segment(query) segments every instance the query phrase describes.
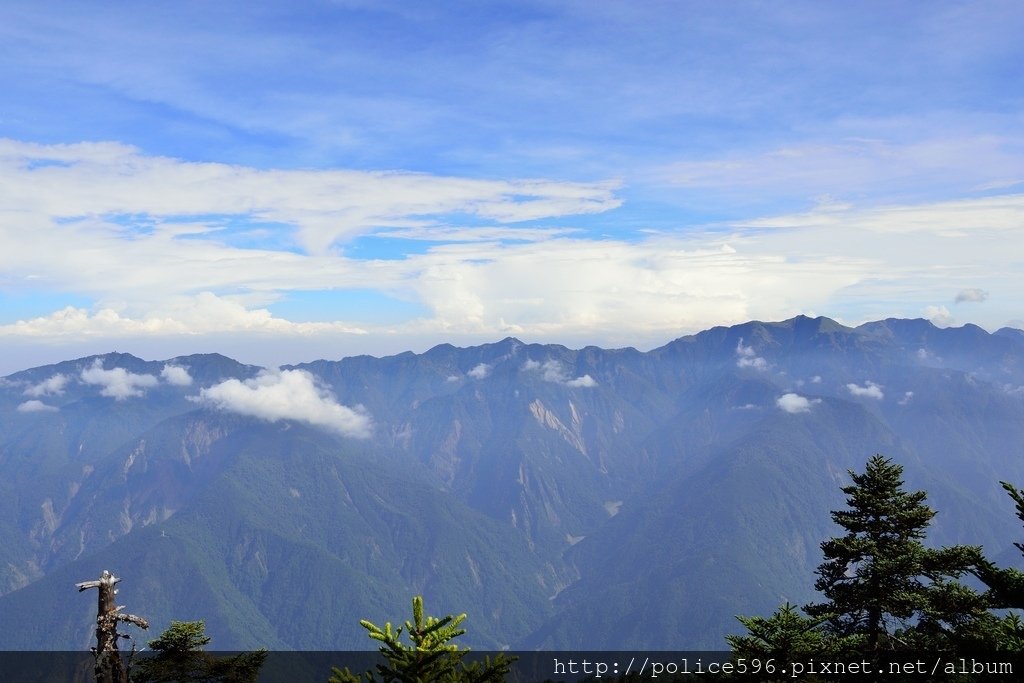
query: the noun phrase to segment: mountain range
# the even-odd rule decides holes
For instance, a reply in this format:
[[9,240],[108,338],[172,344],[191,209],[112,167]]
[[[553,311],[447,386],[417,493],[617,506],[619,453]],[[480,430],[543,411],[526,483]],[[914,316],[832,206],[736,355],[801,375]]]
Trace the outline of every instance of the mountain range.
[[876,452],[903,464],[908,487],[926,490],[937,514],[928,542],[979,544],[1001,564],[1017,562],[1021,530],[999,480],[1024,483],[1024,330],[937,327],[924,320],[887,319],[850,328],[827,318],[799,317],[780,322],[751,322],[683,337],[650,351],[528,344],[512,338],[467,349],[447,345],[381,358],[361,356],[263,370],[214,353],[151,361],[115,352],[26,370],[0,379],[0,649],[87,649],[94,629],[95,604],[73,588],[108,568],[123,579],[119,601],[154,624],[154,636],[172,620],[204,619],[215,647],[324,650],[373,648],[358,622],[404,618],[411,595],[422,594],[431,614],[468,612],[466,643],[484,649],[724,649],[724,635],[742,630],[734,615],[767,614],[784,602],[809,602],[822,541],[837,532],[828,513],[845,505],[840,488]]

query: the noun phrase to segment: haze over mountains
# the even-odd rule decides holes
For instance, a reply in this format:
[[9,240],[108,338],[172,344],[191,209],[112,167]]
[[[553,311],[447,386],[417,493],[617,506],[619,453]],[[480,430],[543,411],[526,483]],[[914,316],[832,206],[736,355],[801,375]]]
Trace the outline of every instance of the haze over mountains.
[[383,621],[404,614],[411,594],[423,593],[431,613],[468,612],[469,643],[483,648],[724,648],[723,635],[740,630],[734,614],[767,614],[783,602],[808,602],[821,541],[836,532],[827,513],[844,504],[839,487],[876,452],[904,464],[908,487],[926,489],[937,515],[930,542],[984,544],[989,556],[1011,563],[1021,531],[998,481],[1024,482],[1024,332],[1007,327],[991,334],[976,326],[941,329],[924,320],[884,320],[849,329],[827,318],[801,318],[714,328],[647,352],[525,344],[515,339],[464,349],[442,344],[422,354],[325,360],[268,371],[212,353],[151,362],[117,352],[28,370],[0,379],[0,643],[10,649],[80,649],[90,645],[95,605],[72,587],[108,568],[124,578],[120,600],[162,630],[170,619],[203,619],[218,648],[364,649],[371,646],[357,620]]

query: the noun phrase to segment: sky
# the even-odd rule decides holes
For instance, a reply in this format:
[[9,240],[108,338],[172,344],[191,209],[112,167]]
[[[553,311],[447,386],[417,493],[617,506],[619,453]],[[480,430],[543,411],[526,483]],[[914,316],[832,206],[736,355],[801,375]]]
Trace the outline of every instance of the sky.
[[0,7],[0,373],[116,349],[154,360],[210,351],[266,366],[362,354],[385,355],[446,342],[464,346],[515,336],[523,341],[647,349],[715,325],[823,314],[850,325],[888,317],[926,317],[939,325],[1024,326],[1024,5],[1018,2],[608,2],[603,0],[242,2],[7,2]]

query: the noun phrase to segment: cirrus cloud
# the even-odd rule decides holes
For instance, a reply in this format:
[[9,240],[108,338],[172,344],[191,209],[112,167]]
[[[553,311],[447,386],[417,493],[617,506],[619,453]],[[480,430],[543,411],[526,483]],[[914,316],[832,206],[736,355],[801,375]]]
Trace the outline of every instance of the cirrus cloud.
[[[209,345],[185,336],[220,336],[225,353],[244,353],[254,339],[281,349],[255,362],[293,362],[294,342],[347,353],[398,351],[461,338],[482,341],[503,332],[563,343],[650,346],[715,325],[783,319],[818,309],[842,322],[911,315],[936,302],[928,294],[957,281],[967,287],[984,276],[991,298],[978,312],[1002,323],[1023,281],[1006,241],[1024,217],[1024,194],[887,205],[829,202],[807,213],[742,219],[728,225],[692,226],[684,215],[673,229],[601,234],[589,229],[514,224],[521,220],[604,212],[620,205],[616,184],[527,180],[485,181],[410,173],[322,170],[288,171],[156,157],[119,143],[45,145],[0,142],[0,268],[7,284],[22,292],[63,291],[75,293],[74,305],[58,309],[42,304],[20,320],[0,319],[0,335],[28,347],[39,341],[86,345],[99,338],[148,342],[170,336],[175,344]],[[347,297],[367,293],[409,305],[383,323],[358,318]],[[349,238],[379,235],[378,242],[418,244],[394,247],[391,258],[365,258]],[[301,309],[288,306],[308,291],[331,305]],[[761,356],[737,354],[737,366],[763,370],[768,364]],[[947,309],[935,305],[924,313],[943,325],[953,321]]]
[[[432,222],[425,217],[462,212],[502,224],[556,216],[602,212],[619,206],[614,182],[579,183],[538,180],[485,180],[393,171],[313,170],[266,170],[221,163],[200,163],[147,155],[129,145],[113,142],[46,145],[0,139],[0,197],[8,211],[68,218],[114,214],[166,216],[240,215],[258,221],[293,225],[299,242],[310,252],[323,253],[339,240],[385,228],[416,228]],[[216,232],[208,227],[197,232]]]

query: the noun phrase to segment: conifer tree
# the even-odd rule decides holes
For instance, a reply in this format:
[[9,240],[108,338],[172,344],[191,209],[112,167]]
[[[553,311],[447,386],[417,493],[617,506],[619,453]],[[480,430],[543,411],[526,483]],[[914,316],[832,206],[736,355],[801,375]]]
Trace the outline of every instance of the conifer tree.
[[[973,571],[989,588],[989,592],[995,606],[1001,608],[1024,608],[1024,572],[1013,568],[1000,568],[979,554],[977,561]],[[1015,503],[1017,517],[1024,523],[1024,492],[1006,482],[999,482]],[[1016,542],[1015,546],[1024,554],[1024,543]]]
[[[513,659],[501,653],[493,658],[487,657],[481,662],[466,662],[465,657],[471,651],[450,642],[467,632],[460,627],[467,614],[451,615],[441,618],[424,616],[422,596],[415,596],[412,601],[413,619],[395,629],[389,621],[382,628],[367,620],[361,620],[360,624],[368,631],[369,637],[382,643],[379,650],[388,663],[378,665],[376,672],[367,671],[363,675],[366,681],[388,683],[496,683],[504,680],[510,670]],[[329,683],[358,683],[362,679],[347,668],[343,670],[334,667]],[[401,638],[404,627],[412,644],[403,643]]]
[[132,683],[250,683],[256,681],[267,655],[267,650],[259,650],[226,657],[215,657],[203,649],[212,640],[205,634],[205,623],[201,621],[172,621],[170,626],[156,639],[149,641],[148,645],[154,654],[138,663],[131,675]]
[[[730,635],[725,637],[730,646],[734,661],[757,662],[761,664],[767,662],[780,663],[826,657],[831,649],[831,642],[820,628],[822,618],[809,618],[800,614],[795,606],[787,602],[770,617],[736,617],[747,630],[747,635]],[[783,672],[784,665],[778,664],[771,673],[759,666],[755,672],[752,665],[743,673],[736,676],[737,680],[778,681],[788,680],[789,674]]]
[[984,598],[955,580],[968,571],[979,549],[965,546],[929,550],[923,544],[927,527],[936,513],[925,504],[926,492],[904,490],[902,467],[877,454],[868,461],[864,474],[850,473],[854,484],[843,488],[849,509],[832,512],[832,519],[848,533],[822,543],[825,560],[818,568],[815,587],[828,601],[805,607],[808,615],[825,619],[832,634],[868,652],[890,649],[958,647],[965,638],[973,645],[984,638],[988,603]]

